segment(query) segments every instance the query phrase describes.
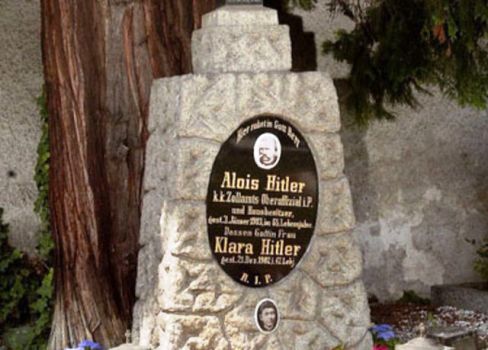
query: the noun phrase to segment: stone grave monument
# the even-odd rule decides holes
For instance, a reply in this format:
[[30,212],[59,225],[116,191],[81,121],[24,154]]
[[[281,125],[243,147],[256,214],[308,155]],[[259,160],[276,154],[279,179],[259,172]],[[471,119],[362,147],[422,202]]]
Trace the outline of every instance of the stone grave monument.
[[371,350],[372,342],[368,330],[370,322],[366,293],[361,281],[362,257],[351,233],[355,223],[349,184],[343,173],[343,147],[339,136],[340,120],[336,91],[330,76],[320,72],[291,73],[291,46],[288,26],[279,25],[276,11],[263,7],[261,1],[227,0],[220,8],[204,16],[202,28],[194,33],[192,41],[194,74],[155,81],[152,89],[147,150],[137,288],[137,301],[134,312],[133,336],[136,344],[162,350],[209,349],[331,349],[343,345],[345,349]]

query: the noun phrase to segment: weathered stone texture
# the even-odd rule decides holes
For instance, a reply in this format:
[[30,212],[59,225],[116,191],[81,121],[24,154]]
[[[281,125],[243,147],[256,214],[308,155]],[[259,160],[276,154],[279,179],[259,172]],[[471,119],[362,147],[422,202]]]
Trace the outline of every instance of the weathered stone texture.
[[308,252],[307,259],[298,267],[303,271],[322,287],[328,287],[348,284],[361,277],[362,267],[362,255],[359,247],[355,242],[351,233],[344,233],[340,234],[334,234],[323,236],[316,236],[313,240]]
[[307,322],[291,320],[284,320],[281,325],[279,335],[283,345],[282,349],[298,350],[302,349],[313,350],[317,350],[332,349],[337,346],[341,345],[340,341],[336,338],[326,329],[314,322]]
[[166,246],[169,253],[176,257],[197,260],[210,260],[212,259],[207,238],[205,214],[205,204],[201,202],[184,202],[176,201],[168,204],[163,215],[164,220],[161,224],[167,228],[164,234],[169,240]]
[[297,74],[274,73],[244,74],[238,75],[236,90],[239,92],[237,102],[237,111],[241,121],[262,113],[272,113],[286,116],[288,120],[305,132],[337,132],[340,128],[340,114],[336,91],[333,83],[327,73],[309,72]]
[[[340,128],[340,118],[336,92],[333,83],[327,74],[314,72],[294,74],[275,73],[203,75],[187,76],[180,78],[180,85],[180,110],[179,128],[174,131],[181,137],[193,137],[224,142],[240,123],[245,120],[260,114],[274,114],[284,116],[304,132],[315,132],[314,139],[317,143],[316,149],[324,147],[332,149],[340,154],[341,150],[340,144],[334,144],[334,140],[321,139],[316,133],[337,132]],[[150,108],[158,110],[165,107],[166,101],[154,98],[155,104]],[[158,93],[166,90],[158,82],[152,93]],[[337,158],[337,154],[330,157]],[[341,168],[340,164],[335,166]]]
[[232,26],[261,25],[278,25],[278,13],[272,9],[260,6],[259,7],[242,5],[240,6],[225,6],[209,13],[203,16],[202,21],[203,28],[217,26]]
[[[298,74],[280,72],[242,73],[275,67],[273,59],[265,57],[269,49],[278,55],[289,49],[278,43],[285,34],[282,28],[272,25],[276,14],[261,7],[256,13],[265,26],[251,26],[247,23],[253,20],[249,13],[224,7],[204,18],[205,27],[194,37],[196,68],[208,72],[231,70],[232,74],[202,74],[159,80],[153,85],[149,126],[151,134],[148,144],[141,243],[145,246],[141,252],[137,293],[140,299],[135,308],[134,333],[138,343],[160,349],[193,349],[278,350],[329,349],[344,343],[352,350],[365,350],[371,339],[366,336],[369,323],[369,312],[364,289],[359,279],[361,271],[361,254],[350,232],[355,223],[348,180],[343,175],[344,164],[342,143],[337,133],[340,128],[339,108],[335,88],[328,74],[314,72]],[[316,233],[308,252],[298,266],[287,278],[268,288],[260,289],[247,288],[235,282],[224,273],[212,256],[207,237],[205,201],[211,169],[221,145],[243,121],[261,114],[279,115],[295,125],[309,143],[316,161],[320,183],[320,193]],[[279,328],[273,334],[261,334],[254,323],[255,307],[262,298],[271,298],[277,302],[281,319]],[[239,59],[231,60],[232,49],[244,53]],[[260,66],[263,57],[268,66]],[[240,45],[253,49],[241,50]],[[276,34],[276,39],[268,39]]]
[[292,68],[291,55],[291,44],[288,26],[279,26],[276,11],[257,6],[251,7],[235,7],[227,6],[204,16],[202,29],[195,31],[192,38],[193,66],[195,73],[257,72],[264,71],[288,71]]
[[329,181],[324,181],[320,183],[319,205],[320,207],[317,220],[316,234],[321,235],[345,231],[353,228],[355,224],[355,218],[353,208],[351,195],[348,181],[345,177]]
[[369,312],[369,306],[367,301],[366,292],[363,286],[362,282],[357,282],[344,287],[335,287],[323,290],[321,305],[319,307],[319,314],[318,321],[338,339],[344,344],[351,346],[361,341],[366,334],[367,330],[370,325]]
[[287,277],[287,288],[279,288],[281,286],[271,287],[269,292],[270,298],[277,302],[280,308],[280,312],[283,318],[286,319],[312,321],[316,319],[316,315],[319,304],[319,300],[321,292],[321,288],[310,280],[306,275],[296,272]]
[[327,180],[336,178],[342,175],[344,168],[344,155],[343,146],[339,135],[337,134],[314,133],[309,136],[309,144],[315,156],[319,175],[321,180]]
[[[291,59],[288,55],[291,49],[291,43],[289,39],[289,29],[285,26],[247,26],[236,26],[223,29],[218,27],[212,28],[204,28],[194,33],[192,40],[195,54],[193,58],[193,65],[195,73],[207,72],[212,73],[266,71],[289,71],[292,65]],[[254,48],[251,53],[247,48],[254,42]]]
[[172,198],[180,199],[201,200],[205,200],[207,193],[209,177],[213,163],[217,155],[220,148],[220,144],[204,140],[190,139],[183,139],[178,143],[179,152],[176,157],[177,161],[175,170],[178,175],[175,184],[170,190]]
[[[358,281],[361,271],[361,254],[350,233],[345,233],[354,226],[354,218],[348,181],[343,175],[343,148],[337,132],[340,128],[338,105],[334,87],[327,75],[316,73],[293,74],[273,73],[247,74],[232,74],[187,76],[158,81],[154,84],[152,101],[150,122],[151,136],[148,143],[147,162],[141,243],[146,245],[141,252],[139,274],[135,332],[140,344],[167,349],[182,348],[280,349],[323,349],[347,342],[353,350],[366,334],[369,318],[364,291]],[[212,258],[206,231],[205,202],[211,168],[221,145],[244,120],[265,113],[280,115],[296,125],[310,144],[317,164],[320,181],[319,213],[315,237],[307,254],[297,269],[281,283],[263,290],[248,289],[236,283],[226,275]],[[267,296],[277,301],[282,318],[282,325],[272,336],[259,333],[254,323],[254,311],[259,300]]]
[[161,329],[160,336],[160,345],[157,350],[206,350],[210,349],[219,350],[228,350],[229,344],[224,336],[221,323],[218,318],[214,316],[176,315],[161,313],[158,317],[158,325]]

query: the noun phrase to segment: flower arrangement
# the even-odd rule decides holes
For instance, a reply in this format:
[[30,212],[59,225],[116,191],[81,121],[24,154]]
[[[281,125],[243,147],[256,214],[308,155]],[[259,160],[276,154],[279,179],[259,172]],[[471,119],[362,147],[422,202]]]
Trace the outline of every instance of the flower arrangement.
[[370,330],[373,336],[374,343],[373,350],[394,350],[395,346],[398,342],[397,338],[392,326],[388,324],[381,324],[373,326]]

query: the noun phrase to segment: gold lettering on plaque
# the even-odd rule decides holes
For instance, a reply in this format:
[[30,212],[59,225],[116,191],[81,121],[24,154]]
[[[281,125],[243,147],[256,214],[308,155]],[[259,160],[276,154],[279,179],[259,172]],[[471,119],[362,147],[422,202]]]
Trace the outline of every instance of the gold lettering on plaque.
[[261,248],[261,255],[269,255],[294,256],[298,256],[301,246],[299,245],[286,245],[283,239],[276,241],[272,239],[262,239],[261,242],[262,243]]
[[223,180],[220,188],[230,189],[251,190],[259,190],[259,179],[253,179],[250,174],[247,174],[246,177],[238,177],[236,172],[232,172],[226,171],[224,174]]
[[251,243],[235,242],[229,241],[228,237],[217,236],[215,243],[215,253],[241,254],[252,255],[253,253],[253,244]]
[[267,175],[266,191],[280,192],[303,193],[304,188],[306,183],[300,182],[290,181],[290,176],[287,176],[283,179],[276,175]]

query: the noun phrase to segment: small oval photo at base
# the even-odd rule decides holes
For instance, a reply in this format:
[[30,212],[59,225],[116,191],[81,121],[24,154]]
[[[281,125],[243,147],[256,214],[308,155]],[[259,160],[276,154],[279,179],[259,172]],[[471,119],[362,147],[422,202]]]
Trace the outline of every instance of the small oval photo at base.
[[257,304],[255,312],[255,322],[259,330],[263,333],[271,333],[275,331],[278,327],[280,319],[279,313],[276,304],[273,300],[269,299],[263,299]]

